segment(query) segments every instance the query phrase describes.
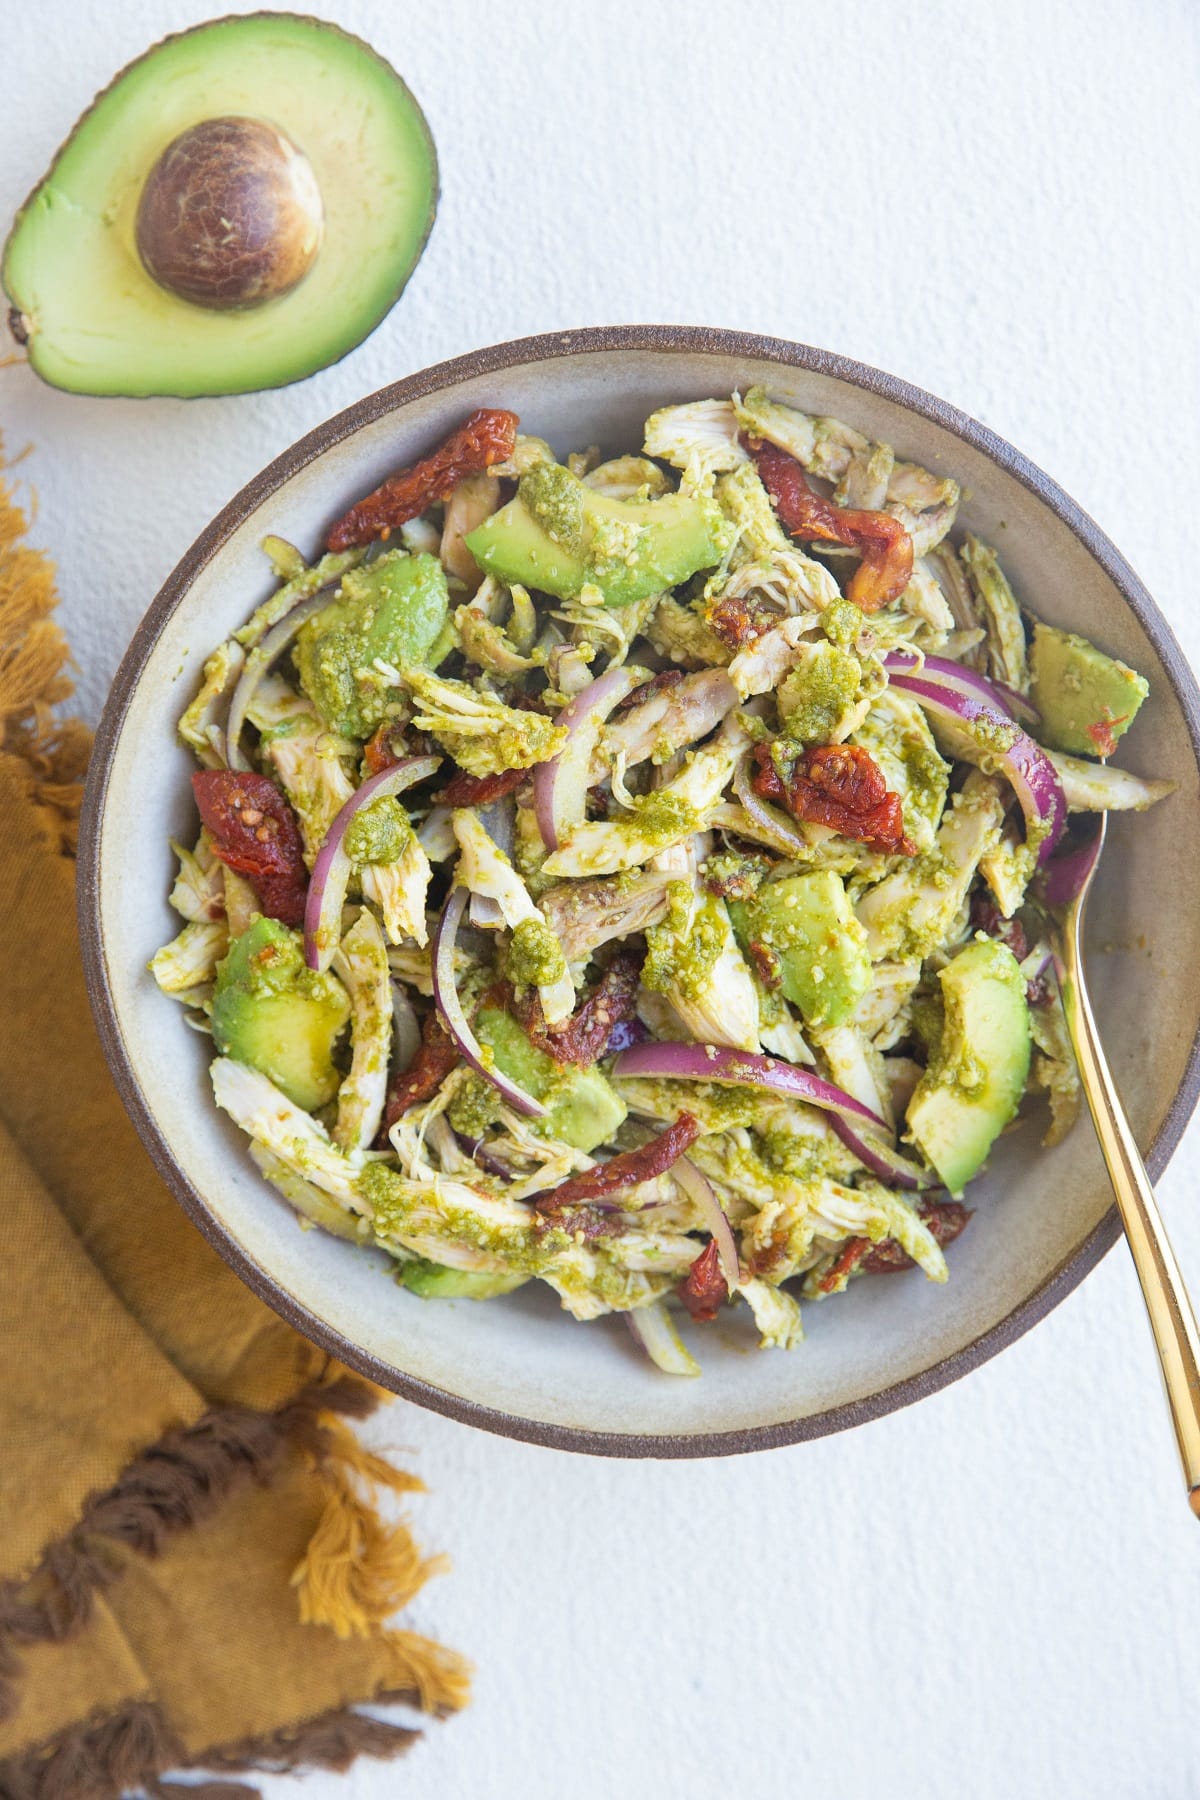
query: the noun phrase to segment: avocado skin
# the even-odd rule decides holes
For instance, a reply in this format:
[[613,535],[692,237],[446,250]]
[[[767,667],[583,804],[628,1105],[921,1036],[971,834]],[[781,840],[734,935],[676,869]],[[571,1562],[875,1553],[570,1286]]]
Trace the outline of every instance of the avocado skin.
[[433,555],[394,550],[344,574],[337,598],[308,621],[299,632],[296,652],[301,684],[331,731],[352,739],[366,739],[385,719],[395,697],[383,677],[360,675],[379,659],[398,667],[426,662],[447,620],[449,601],[444,569]]
[[1030,1065],[1031,1037],[1024,982],[1012,951],[996,940],[979,936],[958,953],[939,974],[944,1010],[944,1025],[928,1066],[907,1108],[908,1135],[956,1198],[984,1163],[997,1136],[1015,1116],[1025,1090]]
[[[338,25],[303,14],[261,11],[223,15],[163,37],[118,71],[81,114],[17,212],[0,255],[0,286],[11,303],[6,318],[12,338],[27,351],[30,368],[45,384],[80,394],[129,398],[222,396],[286,386],[341,361],[375,331],[402,295],[424,251],[435,221],[441,194],[437,147],[419,102],[396,70],[364,39]],[[205,350],[189,355],[189,322],[201,311],[152,284],[154,294],[170,308],[162,317],[142,322],[184,352],[171,357],[171,372],[138,368],[136,309],[130,311],[132,350],[117,371],[83,353],[76,342],[65,355],[50,347],[22,257],[26,228],[42,212],[75,210],[68,190],[60,188],[79,144],[107,125],[128,84],[156,68],[165,76],[174,57],[198,67],[208,46],[232,33],[253,49],[275,54],[287,36],[299,47],[320,38],[324,68],[344,63],[382,83],[369,100],[379,110],[386,89],[387,105],[409,134],[407,179],[420,204],[405,232],[402,250],[390,245],[376,264],[391,263],[390,275],[376,282],[365,310],[347,277],[336,284],[344,307],[282,296],[290,310],[276,316],[271,349],[256,369],[257,347],[250,356]],[[304,140],[319,109],[318,101],[295,101],[278,82],[263,89],[260,112]],[[94,291],[90,269],[81,281],[75,267],[85,345],[94,322]],[[140,179],[95,216],[110,231],[114,214],[140,193]],[[230,114],[229,96],[216,84],[207,113],[213,118]],[[130,247],[124,274],[128,282],[151,281]],[[392,169],[358,171],[357,186],[367,189],[380,173],[394,180]],[[306,312],[319,314],[320,329],[306,333],[302,328]],[[160,142],[139,175],[144,179],[165,142]]]
[[492,1271],[474,1271],[457,1269],[420,1259],[404,1263],[397,1273],[404,1286],[422,1298],[466,1298],[481,1300],[511,1292],[529,1279],[527,1275]]
[[1149,691],[1149,682],[1126,664],[1105,654],[1083,637],[1038,622],[1030,654],[1031,700],[1041,715],[1037,734],[1049,747],[1069,753],[1095,756],[1103,753],[1127,732]]
[[599,1069],[562,1065],[535,1046],[512,1015],[498,1009],[482,1007],[473,1024],[480,1042],[492,1049],[498,1069],[548,1108],[545,1118],[534,1121],[534,1128],[587,1154],[611,1137],[626,1117],[626,1107]]
[[766,944],[778,958],[783,995],[798,1007],[808,1025],[830,1027],[844,1023],[870,986],[872,970],[864,933],[854,916],[842,879],[833,871],[817,871],[764,884],[752,901],[730,901],[727,908],[741,949],[756,941]]
[[350,1016],[350,1002],[340,982],[330,974],[316,974],[304,966],[299,934],[269,918],[258,916],[236,940],[218,970],[212,1009],[213,1038],[218,1052],[263,1073],[295,1104],[311,1112],[334,1099],[341,1078],[332,1060],[336,1043]]
[[467,536],[465,544],[482,569],[510,585],[515,582],[566,600],[577,596],[587,584],[598,588],[609,606],[622,607],[674,586],[700,570],[716,566],[724,552],[728,527],[716,505],[705,500],[675,492],[659,499],[621,501],[594,491],[559,464],[541,464],[523,476],[516,497]]

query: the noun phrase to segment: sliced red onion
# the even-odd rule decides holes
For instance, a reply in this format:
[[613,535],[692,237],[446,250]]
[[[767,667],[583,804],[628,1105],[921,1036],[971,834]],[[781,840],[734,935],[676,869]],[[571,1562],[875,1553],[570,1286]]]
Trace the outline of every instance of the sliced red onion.
[[534,803],[539,832],[548,850],[557,850],[568,830],[585,818],[590,763],[603,724],[621,700],[646,680],[646,671],[636,668],[622,667],[610,670],[586,686],[557,714],[557,722],[567,729],[568,741],[558,755],[534,768]]
[[692,1200],[703,1217],[704,1223],[716,1245],[719,1264],[728,1289],[732,1294],[739,1285],[741,1277],[736,1243],[728,1218],[708,1178],[687,1156],[678,1159],[670,1173]]
[[484,1171],[505,1180],[512,1181],[512,1170],[498,1157],[489,1152],[482,1138],[473,1138],[458,1132],[453,1132],[454,1138],[465,1154]]
[[1040,896],[1047,905],[1058,908],[1070,906],[1079,898],[1092,876],[1102,848],[1103,834],[1097,833],[1081,843],[1070,843],[1061,854],[1053,858],[1042,873],[1040,884]]
[[452,891],[443,909],[434,938],[432,977],[435,1003],[450,1034],[464,1059],[496,1088],[515,1111],[530,1117],[544,1116],[546,1108],[498,1070],[484,1061],[482,1050],[465,1015],[456,985],[454,954],[458,931],[469,896],[467,888],[457,886]]
[[391,984],[393,1023],[393,1031],[392,1072],[401,1073],[409,1068],[421,1048],[422,1038],[420,1025],[417,1016],[403,984],[393,978]]
[[1027,699],[1006,683],[990,679],[954,660],[935,656],[918,657],[907,652],[895,651],[884,657],[884,667],[891,674],[909,674],[920,678],[926,674],[932,679],[953,685],[1027,725],[1036,726],[1040,721],[1040,714]]
[[226,729],[228,763],[231,768],[246,771],[252,766],[240,746],[247,715],[260,682],[290,645],[308,619],[329,605],[329,597],[337,583],[327,586],[299,601],[272,628],[249,654],[231,699]]
[[753,789],[749,759],[743,757],[735,768],[733,779],[734,790],[740,803],[766,841],[782,854],[790,858],[807,858],[811,852],[810,844],[781,811],[763,800]]
[[441,764],[441,757],[408,758],[366,779],[340,810],[327,833],[316,860],[308,890],[304,921],[305,960],[310,969],[327,970],[338,946],[341,914],[353,866],[343,847],[346,831],[355,816],[366,806],[383,797],[392,796],[433,775]]
[[929,678],[892,672],[892,686],[915,697],[928,712],[969,732],[978,724],[1014,734],[1007,748],[995,751],[995,759],[1016,791],[1028,828],[1045,831],[1038,848],[1038,865],[1047,863],[1065,827],[1067,808],[1060,778],[1045,752],[994,703],[983,701],[963,688],[935,674]]
[[668,1374],[682,1376],[699,1376],[700,1368],[684,1344],[663,1302],[657,1301],[623,1314],[635,1340],[660,1370]]
[[830,1120],[831,1128],[843,1143],[864,1166],[883,1181],[903,1188],[922,1189],[938,1185],[936,1176],[913,1162],[877,1136],[865,1137],[843,1118],[833,1115]]
[[883,1118],[849,1094],[805,1069],[774,1057],[710,1045],[675,1042],[651,1042],[623,1052],[614,1066],[614,1076],[680,1079],[762,1087],[781,1096],[798,1099],[843,1118],[887,1131]]
[[648,1029],[638,1017],[626,1020],[618,1020],[613,1026],[603,1056],[614,1056],[634,1046],[648,1041],[651,1035]]
[[[510,794],[479,810],[479,821],[493,841],[511,861],[515,838],[515,802]],[[504,925],[504,917],[498,902],[491,897],[472,893],[469,905],[469,919],[473,926],[495,931]]]

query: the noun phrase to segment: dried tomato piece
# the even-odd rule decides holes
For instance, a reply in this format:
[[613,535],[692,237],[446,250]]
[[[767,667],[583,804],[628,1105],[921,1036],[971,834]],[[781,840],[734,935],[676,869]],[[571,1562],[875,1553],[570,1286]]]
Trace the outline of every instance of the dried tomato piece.
[[650,679],[634,689],[614,708],[612,716],[616,717],[649,699],[654,693],[676,686],[685,678],[683,669],[671,667],[660,671]]
[[457,771],[437,797],[441,803],[455,807],[484,806],[514,791],[528,776],[530,771],[526,768],[501,771],[483,776],[476,776],[463,771]]
[[719,1256],[715,1240],[711,1240],[695,1260],[677,1290],[682,1302],[695,1322],[710,1322],[715,1318],[720,1307],[728,1297],[728,1287],[720,1266]]
[[773,761],[769,744],[755,746],[753,788],[764,799],[782,801],[796,820],[821,824],[883,853],[916,855],[916,846],[905,836],[901,796],[887,789],[885,778],[866,749],[848,744],[810,746],[794,758],[785,783]]
[[1029,954],[1028,940],[1022,922],[1016,917],[1006,919],[993,898],[984,892],[976,892],[972,897],[970,907],[970,922],[973,930],[980,931],[1006,945],[1019,963]]
[[[972,1214],[963,1204],[953,1201],[936,1202],[931,1201],[921,1204],[919,1208],[923,1221],[939,1245],[944,1248],[962,1233]],[[897,1272],[914,1266],[912,1259],[893,1238],[874,1246],[868,1245],[868,1253],[861,1258],[864,1271],[872,1273]]]
[[846,1241],[830,1266],[819,1279],[816,1285],[821,1294],[828,1295],[841,1290],[852,1273],[872,1252],[873,1246],[870,1238],[856,1237]]
[[357,503],[329,529],[326,542],[330,552],[367,544],[419,515],[435,502],[446,500],[464,478],[482,472],[512,455],[519,420],[516,414],[502,409],[479,409],[430,455],[391,476],[382,485]]
[[752,939],[747,944],[747,955],[754,972],[762,986],[770,993],[780,987],[782,980],[782,972],[779,956],[770,945],[760,939]]
[[393,1124],[411,1107],[431,1099],[445,1078],[458,1064],[459,1054],[437,1012],[430,1012],[423,1021],[421,1046],[408,1069],[394,1074],[389,1082],[382,1125],[376,1143],[377,1148],[390,1149],[387,1134]]
[[1107,711],[1104,718],[1087,726],[1086,733],[1094,746],[1096,755],[1102,758],[1110,757],[1115,753],[1117,746],[1117,738],[1114,727],[1128,722],[1129,714],[1113,717]]
[[847,587],[845,595],[865,612],[874,612],[899,597],[911,580],[913,561],[912,538],[899,520],[885,512],[841,508],[812,491],[798,461],[776,446],[743,434],[742,443],[751,453],[782,525],[793,537],[833,542],[858,550],[862,559]]
[[386,722],[380,726],[364,746],[363,757],[369,775],[375,775],[398,763],[406,753],[402,727]]
[[622,1152],[589,1170],[575,1175],[539,1197],[534,1204],[538,1213],[557,1213],[562,1209],[603,1198],[610,1194],[649,1180],[662,1173],[683,1155],[701,1132],[696,1117],[685,1111],[680,1114],[673,1124],[644,1146],[632,1151]]
[[629,950],[618,954],[588,996],[565,1023],[552,1029],[546,1025],[538,996],[530,990],[512,1008],[535,1045],[561,1063],[590,1068],[607,1051],[615,1028],[635,1018],[636,1000],[640,982],[640,958]]
[[215,854],[221,863],[250,880],[265,914],[291,926],[302,924],[308,878],[298,823],[290,804],[273,782],[261,774],[226,769],[198,771],[192,777],[193,789],[203,824],[209,832]]
[[754,605],[744,598],[723,596],[705,609],[704,620],[710,630],[731,648],[739,649],[756,640],[779,622],[778,614],[761,605]]

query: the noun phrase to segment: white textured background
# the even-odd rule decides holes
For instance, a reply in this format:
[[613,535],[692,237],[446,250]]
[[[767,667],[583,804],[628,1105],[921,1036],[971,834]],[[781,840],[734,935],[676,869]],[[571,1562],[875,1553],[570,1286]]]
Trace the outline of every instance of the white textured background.
[[[38,536],[57,552],[85,707],[94,716],[134,623],[187,543],[237,487],[295,437],[363,393],[429,362],[513,335],[592,322],[664,321],[722,324],[800,338],[887,367],[978,415],[1058,477],[1124,548],[1198,661],[1197,568],[1200,9],[1193,0],[783,0],[743,3],[324,0],[324,12],[371,39],[405,74],[428,113],[442,157],[443,201],[429,249],[401,303],[373,338],[339,366],[289,390],[231,401],[82,401],[45,390],[22,369],[0,371],[0,423],[39,494]],[[417,1620],[477,1658],[476,1704],[399,1765],[307,1780],[305,1795],[452,1800],[670,1800],[682,1794],[950,1800],[1180,1800],[1200,1793],[1200,1526],[1187,1514],[1132,1269],[1120,1248],[1060,1310],[1001,1359],[919,1407],[839,1438],[719,1464],[607,1464],[509,1443],[397,1404],[373,1428],[378,1441],[410,1448],[433,1491],[419,1518],[456,1566],[416,1607]],[[9,216],[93,92],[154,38],[205,16],[191,0],[1,2],[0,216]],[[1194,1128],[1161,1188],[1177,1246],[1200,1293],[1200,1136]]]

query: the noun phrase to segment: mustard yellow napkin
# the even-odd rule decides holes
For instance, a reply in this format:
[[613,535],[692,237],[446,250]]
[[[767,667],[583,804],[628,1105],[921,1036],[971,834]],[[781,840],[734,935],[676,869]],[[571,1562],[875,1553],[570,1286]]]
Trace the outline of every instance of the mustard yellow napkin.
[[[347,1421],[370,1412],[383,1396],[300,1338],[258,1302],[201,1238],[157,1178],[115,1094],[91,1024],[75,934],[73,845],[89,734],[56,714],[70,690],[51,563],[24,543],[25,519],[0,481],[0,1800],[99,1800],[131,1790],[206,1799],[256,1793],[235,1777],[246,1770],[347,1766],[358,1753],[395,1756],[418,1735],[355,1710],[363,1702],[399,1696],[441,1715],[465,1703],[468,1673],[458,1654],[387,1623],[433,1570],[402,1521],[380,1514],[379,1496],[419,1488],[418,1480],[364,1450]],[[218,1772],[199,1788],[163,1779],[185,1767]]]

